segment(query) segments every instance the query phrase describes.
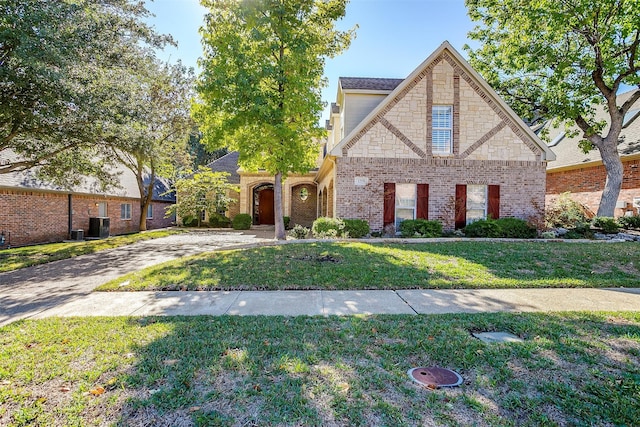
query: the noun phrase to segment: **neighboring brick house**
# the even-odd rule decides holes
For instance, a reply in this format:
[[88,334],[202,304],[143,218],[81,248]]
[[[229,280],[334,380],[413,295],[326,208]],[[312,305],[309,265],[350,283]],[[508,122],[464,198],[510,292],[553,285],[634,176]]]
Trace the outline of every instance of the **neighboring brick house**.
[[[77,230],[83,230],[84,237],[88,236],[90,229],[90,217],[109,217],[110,235],[124,234],[139,231],[139,214],[140,210],[139,193],[134,175],[127,168],[122,168],[120,178],[121,188],[103,192],[97,191],[95,183],[89,182],[81,187],[70,191],[40,181],[32,170],[18,173],[0,174],[0,233],[4,233],[6,242],[2,247],[61,241],[70,238],[71,232]],[[147,214],[147,229],[161,228],[171,225],[173,218],[165,218],[165,209],[176,201],[172,193],[167,194],[170,188],[167,182],[158,178],[155,183],[153,201]]]
[[[571,130],[577,131],[576,136],[567,136],[563,127],[548,128],[550,146],[557,156],[557,160],[547,166],[547,183],[546,190],[548,203],[561,194],[567,192],[571,193],[571,198],[581,203],[594,213],[597,212],[606,177],[606,173],[598,149],[585,153],[577,146],[582,137],[582,132],[575,127]],[[618,149],[623,165],[623,179],[622,186],[614,214],[617,217],[628,215],[640,215],[640,101],[636,101],[625,117],[623,127],[619,141]],[[618,100],[619,105],[625,102],[638,89],[619,95]],[[601,108],[597,112],[597,120],[608,120],[608,114]]]
[[326,154],[315,178],[318,190],[319,215],[334,217],[366,219],[373,230],[391,230],[406,218],[424,218],[442,221],[445,228],[461,228],[477,218],[511,216],[526,219],[539,219],[543,212],[545,199],[545,174],[548,161],[554,160],[554,154],[522,121],[472,68],[449,43],[445,42],[405,79],[340,78],[336,104],[331,107],[331,117],[327,124],[329,134],[323,150]]

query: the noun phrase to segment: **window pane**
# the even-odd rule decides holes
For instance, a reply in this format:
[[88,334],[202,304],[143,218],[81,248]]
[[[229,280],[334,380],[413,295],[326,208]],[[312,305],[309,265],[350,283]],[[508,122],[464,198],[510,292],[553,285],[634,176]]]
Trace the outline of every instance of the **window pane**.
[[432,151],[439,153],[452,153],[452,106],[432,106]]
[[401,222],[407,219],[415,219],[414,212],[416,211],[413,209],[396,208],[396,216],[395,220],[396,224],[396,230],[398,230],[398,228]]
[[452,106],[433,106],[432,111],[432,118],[433,128],[452,128]]
[[396,184],[396,206],[409,207],[415,207],[416,193],[416,184]]
[[487,185],[467,185],[467,204],[466,208],[467,224],[476,220],[486,218],[487,200]]
[[434,152],[451,152],[451,130],[435,130],[434,128],[432,138],[432,148]]
[[152,219],[153,217],[153,205],[150,204],[147,209],[147,217],[148,219]]

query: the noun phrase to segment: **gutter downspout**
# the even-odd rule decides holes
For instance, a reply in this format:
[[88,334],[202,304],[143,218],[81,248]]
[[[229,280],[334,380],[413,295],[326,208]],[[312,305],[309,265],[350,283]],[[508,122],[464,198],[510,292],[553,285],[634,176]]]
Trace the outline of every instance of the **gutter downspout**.
[[68,238],[71,238],[72,227],[73,223],[73,219],[72,200],[72,195],[70,192],[68,195]]

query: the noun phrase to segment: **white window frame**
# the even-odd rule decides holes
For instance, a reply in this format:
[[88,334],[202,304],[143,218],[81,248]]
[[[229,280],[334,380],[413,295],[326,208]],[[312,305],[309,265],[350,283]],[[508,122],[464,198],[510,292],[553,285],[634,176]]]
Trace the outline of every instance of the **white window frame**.
[[151,203],[148,204],[147,210],[146,219],[153,219],[153,204]]
[[[406,219],[416,219],[417,203],[417,185],[409,183],[395,183],[395,201],[394,220],[396,231],[399,231],[399,227],[402,221]],[[403,186],[407,188],[413,187],[413,199],[407,198],[403,199],[398,196],[402,193],[401,187]],[[400,218],[398,212],[401,211],[406,211],[404,212],[412,211],[411,218]]]
[[120,208],[120,219],[123,220],[131,220],[132,208],[132,207],[131,203],[121,203]]
[[466,210],[466,225],[478,220],[487,218],[488,206],[488,185],[482,185],[468,184],[466,188],[467,193]]
[[[432,105],[432,154],[443,154],[445,155],[453,153],[453,105]],[[447,127],[435,120],[438,111],[448,111],[445,113],[448,117],[448,123]],[[446,135],[442,144],[448,144],[448,147],[440,147],[441,143],[436,143],[436,133],[441,133]]]

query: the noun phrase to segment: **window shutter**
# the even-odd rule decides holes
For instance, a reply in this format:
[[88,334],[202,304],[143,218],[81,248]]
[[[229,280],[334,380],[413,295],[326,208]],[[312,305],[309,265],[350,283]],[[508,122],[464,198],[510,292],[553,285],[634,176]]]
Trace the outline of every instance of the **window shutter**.
[[389,224],[393,224],[395,220],[395,183],[384,183],[384,197],[383,218],[383,222],[384,226]]
[[467,185],[456,185],[455,204],[455,229],[460,229],[466,227],[466,214],[467,192]]
[[487,215],[493,219],[497,219],[500,218],[500,185],[488,185],[488,198]]
[[429,184],[417,184],[417,207],[416,218],[424,219],[428,219],[428,206],[429,188]]

